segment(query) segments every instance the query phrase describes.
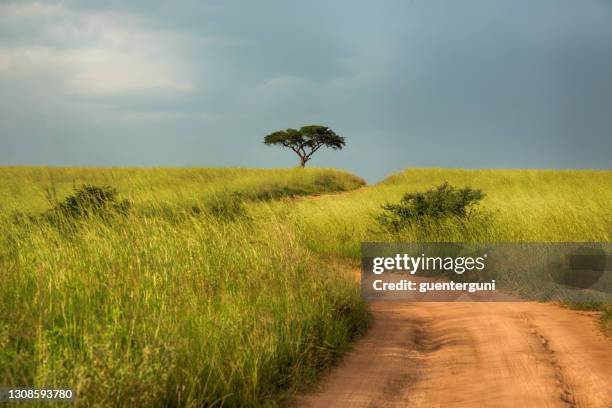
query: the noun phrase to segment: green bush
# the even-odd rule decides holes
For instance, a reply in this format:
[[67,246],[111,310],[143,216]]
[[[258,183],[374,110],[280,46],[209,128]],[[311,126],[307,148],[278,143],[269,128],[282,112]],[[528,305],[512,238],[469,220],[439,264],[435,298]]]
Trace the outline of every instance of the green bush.
[[131,208],[131,203],[127,200],[120,200],[116,189],[109,186],[104,186],[100,187],[92,185],[83,184],[80,188],[75,189],[74,193],[66,198],[63,202],[58,203],[51,211],[52,215],[61,216],[68,219],[91,216],[102,216],[114,214],[125,214]]
[[389,203],[382,205],[384,212],[376,218],[385,229],[396,232],[401,230],[413,222],[421,222],[426,220],[435,221],[450,217],[465,218],[470,217],[472,206],[480,201],[484,196],[481,190],[472,189],[468,187],[462,188],[454,188],[446,182],[434,189],[423,192],[409,193],[405,194],[398,204]]
[[246,217],[246,210],[244,201],[239,194],[226,193],[222,193],[214,196],[208,200],[207,207],[211,215],[219,219],[230,221],[233,221],[237,219]]
[[291,185],[284,185],[277,183],[273,184],[267,185],[256,190],[247,192],[242,192],[238,195],[249,201],[269,201],[281,199],[287,197],[293,197],[309,195],[314,193],[311,187],[307,185],[302,186],[298,185],[293,186]]
[[[340,180],[336,175],[332,174],[321,174],[315,178],[314,185],[319,189],[326,191],[332,192],[345,191],[346,189],[343,184],[343,180]],[[361,185],[366,184],[363,181]],[[359,183],[359,180],[356,182]]]

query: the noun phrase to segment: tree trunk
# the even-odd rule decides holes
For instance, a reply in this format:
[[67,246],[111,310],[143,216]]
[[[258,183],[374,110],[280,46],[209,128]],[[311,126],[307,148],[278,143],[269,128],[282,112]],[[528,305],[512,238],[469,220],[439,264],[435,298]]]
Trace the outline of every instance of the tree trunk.
[[300,167],[303,168],[304,168],[308,159],[307,159],[304,157],[300,157]]

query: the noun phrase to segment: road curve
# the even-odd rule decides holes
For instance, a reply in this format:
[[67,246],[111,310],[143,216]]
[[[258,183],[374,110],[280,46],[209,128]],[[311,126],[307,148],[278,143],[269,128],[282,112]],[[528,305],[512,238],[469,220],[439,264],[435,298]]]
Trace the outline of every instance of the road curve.
[[305,407],[566,407],[612,408],[612,341],[601,333],[593,313],[573,311],[555,305],[530,302],[487,303],[467,302],[445,303],[424,302],[406,303],[382,301],[372,303],[373,325],[367,334],[356,341],[352,350],[321,382],[315,390],[294,400],[292,406]]

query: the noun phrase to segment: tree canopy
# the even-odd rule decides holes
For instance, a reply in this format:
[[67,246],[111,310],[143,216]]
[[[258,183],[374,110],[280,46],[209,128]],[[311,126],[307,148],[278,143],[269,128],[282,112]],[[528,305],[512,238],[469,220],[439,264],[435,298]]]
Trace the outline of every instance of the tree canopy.
[[264,141],[265,145],[279,145],[290,149],[296,153],[300,159],[300,166],[304,167],[306,163],[310,160],[313,154],[323,146],[338,150],[342,149],[346,143],[344,137],[338,135],[332,130],[326,126],[314,125],[302,126],[299,130],[291,128],[285,130],[277,131],[265,136]]

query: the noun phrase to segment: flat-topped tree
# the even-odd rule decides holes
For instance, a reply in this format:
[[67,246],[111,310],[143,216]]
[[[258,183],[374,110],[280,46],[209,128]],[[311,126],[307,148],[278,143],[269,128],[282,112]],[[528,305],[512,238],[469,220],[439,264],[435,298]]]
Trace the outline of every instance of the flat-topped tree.
[[286,130],[277,131],[265,136],[264,141],[265,145],[279,145],[293,150],[300,157],[300,166],[304,168],[306,163],[310,160],[313,154],[323,146],[338,150],[342,149],[345,145],[345,138],[338,135],[328,127],[316,125],[302,126],[299,130],[290,128]]

